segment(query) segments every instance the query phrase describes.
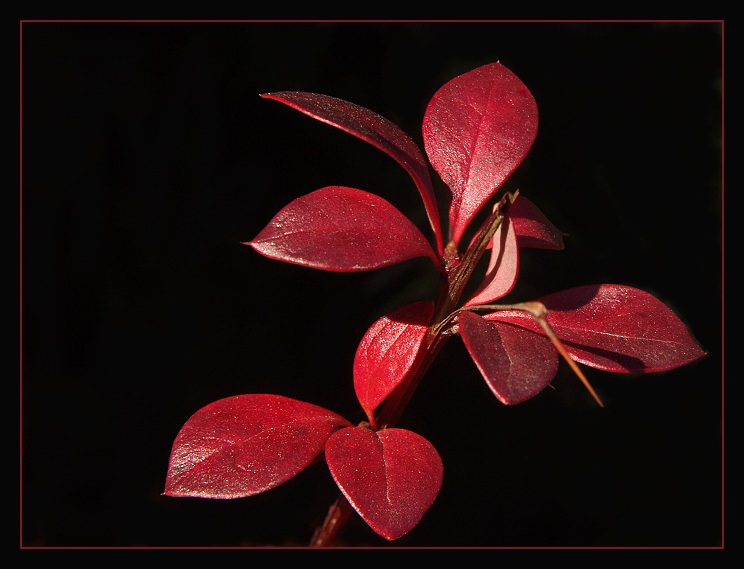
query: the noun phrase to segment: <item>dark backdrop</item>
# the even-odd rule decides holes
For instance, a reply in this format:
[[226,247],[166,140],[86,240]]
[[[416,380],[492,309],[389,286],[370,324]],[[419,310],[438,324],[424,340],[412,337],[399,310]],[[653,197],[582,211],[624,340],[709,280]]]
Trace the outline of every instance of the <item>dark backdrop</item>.
[[22,24],[21,359],[22,464],[21,545],[27,547],[304,546],[337,492],[322,462],[266,494],[230,502],[162,497],[172,440],[192,413],[218,398],[245,393],[276,393],[324,406],[358,423],[363,417],[352,391],[351,365],[356,345],[369,324],[395,306],[432,295],[431,270],[419,261],[369,273],[335,274],[269,261],[244,245],[290,200],[325,185],[348,185],[380,194],[426,228],[417,192],[402,168],[376,148],[258,94],[278,90],[313,90],[362,104],[396,122],[421,144],[420,124],[428,100],[449,78],[498,59],[518,75],[535,95],[540,111],[539,137],[512,182],[568,234],[565,252],[526,250],[514,299],[524,300],[580,284],[615,282],[649,290],[677,312],[710,355],[677,371],[649,376],[623,376],[585,369],[607,406],[600,410],[575,377],[562,368],[552,388],[518,407],[504,407],[490,393],[458,339],[448,344],[399,423],[431,440],[444,460],[444,483],[436,502],[413,531],[390,545],[354,517],[340,544],[358,546],[511,546],[716,547],[722,544],[722,208],[721,179],[722,27],[721,23],[484,23],[260,23],[27,23]]

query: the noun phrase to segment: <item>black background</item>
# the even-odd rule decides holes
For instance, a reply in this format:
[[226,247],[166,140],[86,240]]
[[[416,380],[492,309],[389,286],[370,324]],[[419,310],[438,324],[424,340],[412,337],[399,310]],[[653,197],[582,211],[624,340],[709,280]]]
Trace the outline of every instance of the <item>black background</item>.
[[314,91],[354,101],[395,121],[418,142],[425,104],[445,81],[480,65],[499,60],[521,78],[537,99],[541,121],[533,151],[507,184],[532,199],[567,236],[564,252],[524,250],[519,284],[509,298],[526,300],[577,285],[614,281],[651,291],[679,314],[708,353],[705,359],[670,373],[631,377],[584,369],[607,406],[600,409],[563,365],[552,389],[519,406],[505,407],[492,396],[458,339],[448,343],[399,423],[429,439],[443,457],[444,481],[439,497],[416,528],[396,542],[386,542],[354,516],[338,545],[394,547],[720,547],[722,543],[722,24],[718,22],[169,22],[26,22],[22,23],[21,348],[21,547],[305,546],[337,492],[322,462],[265,495],[230,501],[162,497],[172,440],[190,415],[215,399],[245,393],[275,393],[324,406],[355,422],[364,418],[354,396],[350,370],[356,345],[369,325],[388,310],[435,293],[432,270],[424,261],[358,274],[327,273],[267,260],[244,245],[290,200],[326,185],[348,185],[380,194],[426,229],[418,193],[402,167],[372,146],[277,103],[259,98],[259,93],[282,90]]

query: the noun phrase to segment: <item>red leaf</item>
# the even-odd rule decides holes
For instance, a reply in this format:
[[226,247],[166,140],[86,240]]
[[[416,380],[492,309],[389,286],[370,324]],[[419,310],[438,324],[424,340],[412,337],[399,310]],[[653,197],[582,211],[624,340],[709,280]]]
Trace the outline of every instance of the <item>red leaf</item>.
[[276,395],[253,394],[234,396],[216,401],[202,408],[189,418],[176,437],[171,453],[164,494],[176,497],[193,497],[231,499],[254,495],[278,486],[304,469],[321,453],[328,438],[335,429],[351,425],[347,420],[325,409],[303,402]]
[[420,149],[412,139],[394,123],[370,110],[347,101],[324,95],[305,92],[285,91],[260,95],[263,97],[279,101],[316,119],[338,128],[371,144],[389,155],[405,168],[415,182],[424,202],[428,217],[440,245],[442,236],[438,208],[432,185],[426,160]]
[[313,268],[341,272],[354,272],[380,268],[421,256],[430,257],[437,267],[441,264],[425,237],[415,225],[397,209],[381,197],[361,190],[331,185],[294,200],[277,213],[265,228],[252,240],[246,243],[266,257]]
[[[548,321],[572,358],[577,362],[602,370],[621,373],[646,373],[664,371],[677,368],[703,357],[705,353],[684,324],[672,310],[648,292],[623,285],[604,284],[580,286],[548,295],[539,299],[548,309]],[[484,318],[512,323],[540,332],[540,327],[532,318],[521,311],[488,313]]]
[[564,249],[563,233],[555,227],[533,202],[520,195],[510,207],[508,214],[514,225],[519,246],[526,247],[560,250]]
[[557,353],[548,339],[518,327],[498,322],[490,322],[471,312],[463,312],[458,315],[459,332],[470,355],[495,396],[506,405],[518,404],[534,396],[544,389],[556,375],[559,361]]
[[532,95],[520,79],[499,62],[483,66],[452,79],[437,91],[427,107],[423,123],[423,140],[430,162],[452,192],[449,213],[450,239],[459,242],[467,226],[478,211],[496,192],[523,160],[531,147],[537,133],[538,115],[536,103]]
[[440,456],[432,445],[420,435],[404,429],[392,428],[375,432],[361,427],[348,427],[338,431],[330,437],[326,446],[326,460],[333,478],[350,504],[373,530],[385,539],[392,540],[399,538],[415,527],[436,498],[442,483],[443,467]]
[[408,373],[413,369],[428,329],[434,306],[432,302],[420,302],[402,307],[379,319],[366,332],[357,349],[354,361],[354,386],[357,396],[371,423],[373,420],[373,413],[376,408],[405,378]]
[[471,306],[490,303],[504,296],[510,292],[516,283],[519,267],[519,255],[515,230],[514,226],[509,217],[505,217],[490,242],[491,248],[489,263],[482,283],[474,295],[464,305]]

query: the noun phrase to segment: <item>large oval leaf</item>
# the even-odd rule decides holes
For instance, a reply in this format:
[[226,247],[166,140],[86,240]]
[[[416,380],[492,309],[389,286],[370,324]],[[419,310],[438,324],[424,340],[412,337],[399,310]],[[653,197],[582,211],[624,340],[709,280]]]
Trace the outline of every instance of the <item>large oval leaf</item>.
[[414,528],[434,501],[440,489],[443,476],[443,465],[440,457],[432,444],[419,435],[408,430],[393,428],[375,432],[361,427],[348,427],[338,431],[329,438],[325,451],[327,464],[334,480],[350,504],[376,533],[388,540],[400,538]]
[[484,278],[480,286],[474,294],[464,305],[469,306],[490,303],[504,296],[510,292],[516,283],[519,269],[519,258],[518,243],[514,225],[509,217],[505,217],[499,226],[490,242],[490,258]]
[[176,437],[170,457],[164,494],[171,496],[230,499],[258,494],[280,485],[304,469],[321,453],[328,438],[335,429],[351,425],[347,420],[323,408],[281,396],[266,394],[250,394],[230,397],[216,401],[202,408],[189,418]]
[[426,160],[420,149],[409,135],[389,120],[366,108],[347,101],[330,96],[306,92],[285,91],[264,94],[260,96],[281,102],[312,117],[349,133],[373,145],[389,155],[405,168],[414,181],[422,197],[429,220],[441,250],[441,226],[438,208],[432,185]]
[[471,312],[463,312],[458,315],[459,332],[470,355],[491,390],[500,401],[507,405],[518,404],[536,395],[546,387],[557,373],[559,360],[557,353],[548,339],[519,327],[499,322],[491,322]]
[[402,307],[379,319],[367,330],[356,351],[353,370],[355,391],[359,401],[371,422],[373,422],[373,414],[378,405],[403,381],[409,372],[414,369],[423,344],[434,308],[434,304],[430,302],[420,302]]
[[[573,360],[595,368],[617,373],[644,373],[664,371],[677,368],[703,357],[705,353],[680,318],[667,306],[648,292],[624,285],[603,284],[580,286],[538,298],[548,309],[548,322],[562,342]],[[485,315],[486,320],[510,322],[540,332],[540,326],[531,316],[519,311],[505,311]]]
[[536,136],[538,123],[537,105],[531,93],[518,77],[498,62],[477,68],[451,80],[437,91],[427,106],[423,123],[423,138],[426,152],[433,167],[451,190],[451,201],[449,209],[450,239],[459,242],[467,226],[486,201],[490,199],[523,160],[531,147]]
[[317,269],[340,272],[354,272],[380,268],[421,256],[429,257],[439,267],[439,259],[422,233],[412,222],[391,204],[379,196],[357,189],[340,186],[330,186],[315,191],[294,200],[277,213],[265,228],[253,239],[245,243],[266,257]]

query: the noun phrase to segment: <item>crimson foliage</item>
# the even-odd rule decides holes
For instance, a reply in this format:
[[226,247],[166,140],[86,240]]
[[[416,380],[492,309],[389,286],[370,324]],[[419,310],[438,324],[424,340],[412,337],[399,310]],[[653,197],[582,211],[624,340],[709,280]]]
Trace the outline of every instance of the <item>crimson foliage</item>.
[[[236,498],[262,493],[287,481],[315,461],[324,459],[344,498],[377,534],[391,541],[414,528],[437,497],[443,478],[443,464],[435,448],[423,436],[394,426],[414,390],[446,340],[458,334],[491,391],[505,405],[515,405],[536,396],[555,378],[562,356],[588,386],[576,363],[614,373],[646,373],[672,370],[706,355],[674,311],[646,291],[618,284],[580,286],[519,304],[493,304],[512,290],[518,277],[520,248],[564,249],[563,235],[531,201],[518,193],[506,193],[491,207],[491,213],[467,245],[461,241],[478,213],[492,200],[529,152],[537,133],[538,111],[532,94],[516,75],[498,62],[483,66],[450,80],[430,99],[423,120],[424,153],[398,126],[364,107],[325,95],[303,92],[278,92],[263,95],[364,140],[391,156],[409,173],[423,201],[432,233],[429,238],[389,201],[360,189],[338,186],[324,187],[288,203],[247,245],[266,257],[315,269],[340,272],[370,271],[419,257],[429,258],[440,275],[440,298],[402,306],[374,322],[359,342],[353,365],[354,389],[368,420],[356,426],[329,410],[278,395],[250,394],[221,399],[197,411],[184,425],[173,444],[164,494],[177,497]],[[446,234],[429,172],[430,164],[447,187]],[[473,293],[462,302],[463,292],[484,253],[489,255],[487,267]]]

